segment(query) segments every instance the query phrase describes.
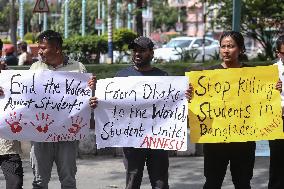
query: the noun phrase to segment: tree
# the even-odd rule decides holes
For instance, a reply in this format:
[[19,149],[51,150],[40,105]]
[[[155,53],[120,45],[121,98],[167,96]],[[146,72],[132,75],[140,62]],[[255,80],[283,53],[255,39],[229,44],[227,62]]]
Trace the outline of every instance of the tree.
[[136,23],[136,28],[138,36],[143,36],[143,20],[142,15],[143,1],[145,0],[137,0],[136,3],[136,13],[135,17]]
[[[171,7],[168,5],[168,1],[163,0],[152,0],[153,12],[153,28],[156,29],[160,29],[168,31],[170,29],[171,29],[175,28],[175,24],[176,24],[178,20],[179,12],[177,7]],[[182,8],[181,11],[181,16],[180,14],[181,21],[183,24],[186,20],[187,12],[186,8]]]
[[[12,44],[16,47],[17,39],[17,22],[16,17],[17,19],[16,13],[15,0],[10,0],[10,11],[9,15],[10,23],[10,35]],[[16,48],[15,49],[16,51]]]
[[[284,5],[282,0],[243,0],[241,10],[241,30],[244,35],[251,37],[259,42],[265,50],[265,53],[268,58],[273,59],[274,57],[273,49],[273,45],[275,42],[275,37],[284,31]],[[223,0],[221,4],[219,0],[209,0],[209,7],[212,8],[208,10],[208,14],[213,11],[217,9],[218,11],[217,19],[213,19],[212,25],[219,25],[225,30],[230,30],[232,25],[232,12],[233,6],[231,0]]]
[[[81,18],[82,12],[82,8],[81,10],[82,5],[82,1],[80,0],[70,0],[69,3],[69,13],[68,17],[69,33],[71,36],[80,34],[81,32],[82,16]],[[95,29],[95,20],[97,17],[97,1],[90,0],[86,0],[86,19],[86,34],[93,34],[96,32]],[[62,12],[61,10],[62,15],[59,21],[56,25],[52,26],[52,28],[56,28],[56,30],[61,32],[62,34],[64,31],[64,6],[62,6]]]
[[9,0],[0,0],[0,23],[1,23],[0,27],[0,31],[8,31],[9,27],[9,11],[10,7],[6,5],[9,3]]

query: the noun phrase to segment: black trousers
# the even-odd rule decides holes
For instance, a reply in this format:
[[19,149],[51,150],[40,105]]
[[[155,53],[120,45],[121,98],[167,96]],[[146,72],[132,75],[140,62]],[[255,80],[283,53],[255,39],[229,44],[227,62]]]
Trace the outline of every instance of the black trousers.
[[6,183],[6,189],[22,189],[23,187],[23,171],[22,162],[20,156],[17,154],[8,154],[6,155],[0,155],[0,162],[1,168],[5,177]]
[[169,189],[168,180],[168,171],[169,163],[168,152],[163,150],[144,149],[132,148],[123,148],[124,159],[124,163],[126,171],[126,189],[140,189],[141,182],[142,180],[144,167],[146,162],[146,164],[152,189]]
[[231,143],[224,143],[204,144],[203,151],[204,149],[204,176],[206,177],[206,181],[202,189],[221,189],[222,184],[225,176],[228,164],[230,163],[230,169],[233,183],[236,189],[251,189],[250,182],[253,176],[253,171],[255,159],[255,146],[256,148],[255,142],[235,142]]
[[270,161],[269,178],[268,189],[283,189],[284,187],[284,139],[280,139],[276,140],[273,140],[269,141],[270,153]]

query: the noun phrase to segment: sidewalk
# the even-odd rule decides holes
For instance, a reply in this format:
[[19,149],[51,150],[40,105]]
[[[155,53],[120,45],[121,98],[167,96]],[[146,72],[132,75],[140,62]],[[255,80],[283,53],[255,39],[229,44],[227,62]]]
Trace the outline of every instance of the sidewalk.
[[[95,156],[76,160],[78,169],[76,177],[77,177],[77,189],[111,189],[113,188],[124,189],[125,185],[125,173],[121,157],[101,156]],[[170,162],[169,177],[170,189],[201,189],[204,182],[203,173],[203,157],[171,157]],[[269,161],[269,157],[256,157],[256,160],[254,172],[254,177],[252,180],[252,189],[262,189],[267,188]],[[23,159],[24,172],[24,189],[31,189],[33,176],[28,159]],[[52,177],[48,187],[51,189],[60,189],[60,183],[59,183],[55,164],[52,173]],[[228,170],[222,189],[234,189],[231,180],[230,171]],[[148,174],[145,167],[143,180],[141,189],[150,189]],[[5,189],[5,180],[1,170],[0,173],[0,188]]]

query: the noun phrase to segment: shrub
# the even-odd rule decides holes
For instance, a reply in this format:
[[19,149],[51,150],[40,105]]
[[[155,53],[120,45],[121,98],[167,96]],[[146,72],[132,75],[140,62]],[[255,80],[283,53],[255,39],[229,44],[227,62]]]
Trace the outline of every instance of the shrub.
[[35,33],[33,33],[29,32],[25,34],[24,39],[26,41],[31,41],[31,43],[35,43],[36,41],[37,34]]
[[[64,40],[63,47],[64,51],[68,54],[73,58],[88,64],[88,63],[92,63],[92,55],[95,55],[94,62],[98,64],[101,52],[103,54],[107,53],[108,49],[108,39],[106,33],[105,35],[99,36],[95,35],[81,36],[74,36],[70,38]],[[122,28],[114,31],[113,42],[113,49],[119,51],[121,55],[122,54],[127,54],[128,46],[137,36],[135,33],[130,30]]]

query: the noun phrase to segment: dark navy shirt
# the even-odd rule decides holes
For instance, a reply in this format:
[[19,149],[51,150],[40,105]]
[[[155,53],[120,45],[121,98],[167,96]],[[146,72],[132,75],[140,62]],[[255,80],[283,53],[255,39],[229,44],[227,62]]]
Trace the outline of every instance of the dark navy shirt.
[[168,73],[159,69],[155,67],[154,66],[151,70],[147,71],[139,71],[134,68],[134,66],[129,66],[131,67],[128,67],[119,71],[116,73],[116,77],[120,77],[135,76],[168,76]]

